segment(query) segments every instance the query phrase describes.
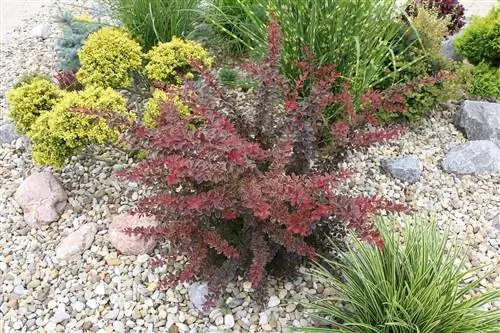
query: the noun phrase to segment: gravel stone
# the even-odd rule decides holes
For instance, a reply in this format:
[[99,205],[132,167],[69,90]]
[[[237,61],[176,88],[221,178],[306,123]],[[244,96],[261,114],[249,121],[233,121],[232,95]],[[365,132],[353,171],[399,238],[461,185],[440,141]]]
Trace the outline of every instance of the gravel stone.
[[273,295],[272,295],[269,300],[268,305],[269,308],[275,307],[279,305],[281,301],[277,296]]
[[34,38],[38,38],[45,39],[49,37],[50,33],[50,26],[47,24],[39,24],[32,28],[32,29],[29,34],[29,37]]
[[70,317],[70,315],[63,310],[64,311],[59,311],[55,312],[54,316],[53,317],[53,322],[56,324],[58,324],[64,321],[69,319]]

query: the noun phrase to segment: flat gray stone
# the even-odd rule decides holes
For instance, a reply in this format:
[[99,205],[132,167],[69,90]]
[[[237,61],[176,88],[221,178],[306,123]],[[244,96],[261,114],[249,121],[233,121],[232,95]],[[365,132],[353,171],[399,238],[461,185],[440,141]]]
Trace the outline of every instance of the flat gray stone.
[[404,156],[406,157],[390,158],[386,158],[381,161],[381,165],[384,170],[389,173],[395,178],[408,183],[411,184],[418,182],[420,179],[420,164],[418,158],[414,156]]
[[10,144],[22,136],[16,131],[15,126],[10,123],[6,123],[1,125],[0,126],[0,145],[3,144]]
[[500,149],[496,144],[491,141],[485,140],[477,140],[458,145],[449,151],[444,158],[442,164],[443,169],[448,172],[458,174],[467,174],[482,175],[500,173]]
[[500,146],[500,103],[495,103],[465,100],[462,105],[459,122],[459,126],[463,128],[469,140],[490,140]]

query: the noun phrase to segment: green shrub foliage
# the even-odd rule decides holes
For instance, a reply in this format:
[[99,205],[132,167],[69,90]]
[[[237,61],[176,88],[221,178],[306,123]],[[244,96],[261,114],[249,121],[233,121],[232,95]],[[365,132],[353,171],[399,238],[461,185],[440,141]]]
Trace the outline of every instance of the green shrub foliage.
[[500,99],[500,68],[491,66],[485,63],[474,66],[465,64],[458,72],[465,85],[467,95],[482,98],[491,98]]
[[412,87],[411,92],[406,95],[406,105],[408,112],[398,114],[382,112],[379,116],[384,120],[395,120],[394,118],[415,123],[427,116],[434,107],[440,103],[460,97],[461,86],[459,78],[451,72],[452,63],[442,57],[441,52],[443,37],[447,34],[450,18],[446,16],[440,17],[436,10],[422,5],[414,5],[414,16],[409,23],[413,29],[403,31],[404,37],[400,47],[403,51],[398,53],[395,58],[396,68],[392,68],[396,73],[395,77],[385,81],[379,88],[384,89],[400,89],[391,86],[393,82]]
[[489,64],[495,66],[500,66],[500,7],[496,7],[491,9],[485,18],[475,17],[462,33],[455,40],[455,46],[459,54],[468,59],[472,64],[476,65],[484,61]]
[[329,328],[295,329],[301,332],[382,333],[449,333],[453,332],[472,333],[495,333],[500,331],[500,310],[486,310],[482,307],[500,298],[500,290],[493,290],[471,296],[471,292],[476,291],[486,276],[471,279],[472,274],[480,275],[478,269],[466,271],[465,266],[467,258],[459,243],[447,244],[448,234],[440,234],[434,221],[426,218],[415,218],[401,231],[396,229],[394,220],[379,220],[377,225],[385,246],[378,249],[351,236],[348,251],[338,251],[340,261],[326,261],[326,267],[318,265],[313,274],[326,286],[331,287],[335,290],[336,297],[319,300],[311,305],[313,315]]
[[423,47],[426,52],[434,56],[438,55],[441,50],[443,38],[448,34],[448,26],[451,20],[449,17],[440,18],[436,9],[426,7],[422,5],[416,5],[416,14],[412,21],[413,25],[417,32]]
[[11,90],[6,95],[7,101],[9,108],[9,116],[12,120],[18,132],[26,134],[33,124],[42,114],[51,110],[54,105],[61,98],[62,92],[58,87],[47,78],[40,76],[30,76],[21,81]]
[[78,51],[83,45],[88,36],[102,27],[101,23],[92,21],[86,17],[75,17],[69,13],[65,13],[59,20],[63,32],[61,37],[57,39],[56,43],[57,47],[57,53],[59,60],[58,66],[60,70],[65,72],[70,71],[76,71],[80,66],[80,62],[78,56]]
[[104,120],[96,116],[79,113],[73,109],[89,109],[97,111],[104,110],[109,114],[117,113],[132,119],[133,115],[126,112],[126,101],[120,94],[110,88],[89,87],[82,91],[74,91],[65,93],[61,100],[53,107],[52,111],[42,114],[34,124],[28,134],[33,142],[32,156],[35,162],[39,164],[52,166],[58,168],[63,166],[69,156],[77,153],[90,144],[101,144],[109,142],[113,143],[118,139],[120,132],[117,128],[111,129]]
[[109,27],[105,27],[96,32],[91,34],[78,54],[81,63],[81,67],[77,73],[77,80],[85,86],[94,85],[105,87],[129,87],[131,84],[131,71],[140,67],[142,63],[142,58],[141,48],[139,44],[129,37],[128,33],[120,29]]

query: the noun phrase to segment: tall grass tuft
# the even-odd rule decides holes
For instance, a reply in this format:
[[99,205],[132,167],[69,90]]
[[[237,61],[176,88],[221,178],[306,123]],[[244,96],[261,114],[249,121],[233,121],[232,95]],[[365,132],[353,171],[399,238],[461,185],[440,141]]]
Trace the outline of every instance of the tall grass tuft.
[[169,42],[173,36],[182,37],[186,37],[193,29],[198,16],[198,0],[104,0],[114,14],[124,25],[134,38],[138,40],[146,51],[150,49],[159,42]]
[[222,50],[235,55],[251,54],[251,51],[266,43],[267,24],[268,24],[267,6],[268,0],[211,0],[202,12],[202,21],[210,27],[208,32],[212,41],[216,43]]
[[[384,219],[377,221],[385,246],[381,249],[362,242],[352,237],[352,246],[345,252],[340,252],[340,262],[326,261],[327,269],[318,265],[314,273],[322,281],[336,290],[338,297],[331,299],[323,299],[310,304],[313,315],[328,325],[329,328],[311,328],[297,329],[298,332],[318,332],[329,333],[333,332],[382,333],[489,333],[500,332],[500,310],[484,310],[483,307],[492,301],[500,299],[500,290],[494,290],[470,297],[471,292],[475,290],[486,277],[473,278],[479,269],[465,270],[464,265],[467,258],[462,248],[455,243],[447,243],[448,233],[442,234],[438,232],[436,223],[432,220],[416,217],[406,228],[403,234],[396,232],[394,220]],[[340,270],[340,277],[331,273],[331,268]]]
[[[274,0],[214,0],[208,21],[228,39],[236,40],[238,46],[250,53],[264,54],[266,43],[266,20],[273,14],[282,28],[283,38],[282,60],[284,72],[291,78],[295,78],[300,74],[292,63],[306,48],[317,57],[317,66],[336,64],[338,70],[349,83],[353,94],[357,97],[393,75],[395,55],[393,51],[401,42],[406,28],[401,19],[404,11],[394,0]],[[266,15],[261,12],[265,7]]]

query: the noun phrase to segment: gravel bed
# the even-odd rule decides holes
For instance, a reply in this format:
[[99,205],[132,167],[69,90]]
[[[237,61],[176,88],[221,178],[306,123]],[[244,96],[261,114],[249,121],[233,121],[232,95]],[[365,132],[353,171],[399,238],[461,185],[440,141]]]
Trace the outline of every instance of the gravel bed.
[[[207,314],[200,313],[188,300],[188,283],[165,291],[154,290],[158,275],[149,267],[147,255],[121,256],[111,247],[107,238],[107,229],[112,215],[129,209],[143,193],[136,183],[125,183],[113,177],[113,172],[127,167],[133,162],[122,153],[103,148],[91,148],[86,155],[76,157],[63,169],[54,173],[68,193],[69,203],[59,221],[41,229],[29,229],[24,222],[22,212],[12,196],[21,181],[33,172],[45,169],[33,165],[28,148],[20,138],[14,144],[0,146],[0,287],[0,329],[8,332],[162,332],[175,323],[180,332],[282,332],[285,326],[302,326],[311,324],[298,302],[312,296],[329,296],[332,290],[311,279],[306,268],[301,268],[298,277],[282,280],[270,279],[268,287],[269,300],[261,306],[253,301],[249,284],[242,279],[227,286],[224,306]],[[453,234],[470,246],[468,266],[493,265],[496,269],[491,277],[482,283],[478,291],[500,286],[500,176],[456,176],[442,172],[440,164],[445,151],[466,139],[451,123],[455,105],[451,104],[421,125],[395,140],[348,154],[344,166],[355,169],[355,175],[344,187],[352,193],[380,194],[404,202],[420,211],[434,213],[441,222],[451,221]],[[49,11],[26,22],[26,27],[10,34],[1,49],[0,58],[5,59],[0,70],[0,116],[6,112],[4,93],[23,73],[36,72],[52,73],[54,66],[54,38],[58,32],[57,25],[49,21],[51,36],[44,40],[26,37],[31,27],[51,19],[59,10],[54,4]],[[86,222],[95,222],[99,230],[91,247],[77,262],[61,265],[55,260],[54,251],[62,238]],[[423,167],[420,182],[410,186],[395,180],[380,169],[381,158],[409,154],[417,156]],[[72,1],[82,6],[87,1]]]

